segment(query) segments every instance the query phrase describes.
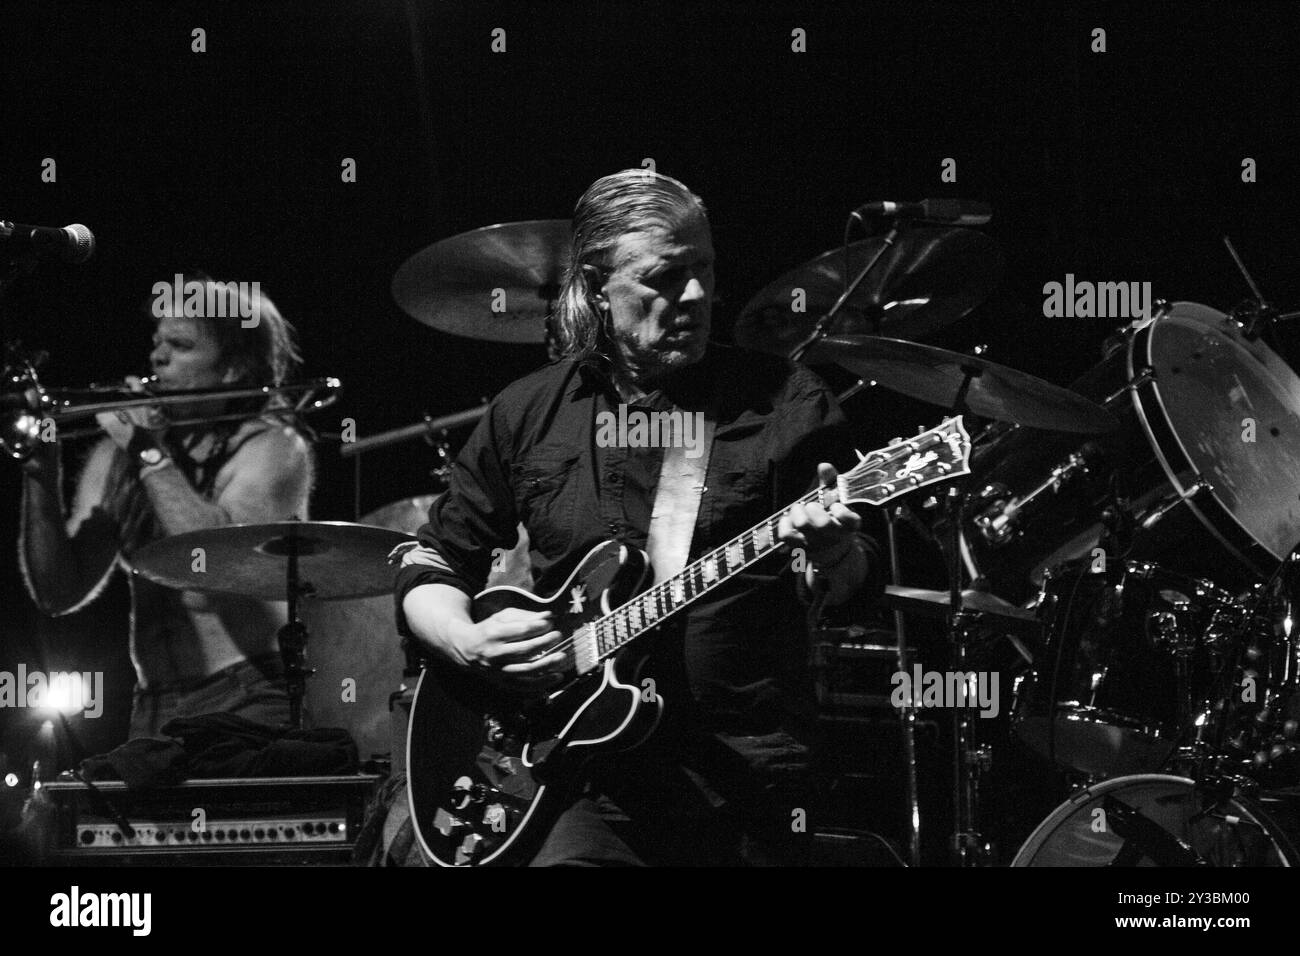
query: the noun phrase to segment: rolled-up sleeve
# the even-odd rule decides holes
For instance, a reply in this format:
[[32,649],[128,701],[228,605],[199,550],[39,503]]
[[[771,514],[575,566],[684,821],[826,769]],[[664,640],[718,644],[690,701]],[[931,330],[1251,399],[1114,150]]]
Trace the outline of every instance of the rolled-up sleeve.
[[396,620],[398,632],[405,637],[412,636],[403,610],[404,597],[414,588],[426,584],[443,584],[457,588],[471,597],[484,588],[497,549],[510,550],[518,541],[515,499],[509,476],[513,448],[506,400],[498,396],[480,422],[454,462],[448,491],[433,503],[426,523],[417,531],[417,544],[403,552],[395,583]]

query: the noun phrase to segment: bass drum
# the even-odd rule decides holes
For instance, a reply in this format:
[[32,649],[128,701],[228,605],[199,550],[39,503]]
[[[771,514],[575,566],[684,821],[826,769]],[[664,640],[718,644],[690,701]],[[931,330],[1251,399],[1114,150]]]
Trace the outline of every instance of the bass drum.
[[1300,848],[1297,810],[1300,794],[1282,791],[1255,798],[1236,795],[1206,812],[1207,802],[1189,778],[1164,775],[1146,774],[1116,778],[1079,791],[1049,815],[1034,831],[1010,864],[1014,867],[1042,867],[1177,866],[1198,864],[1192,852],[1215,867],[1300,867]]
[[997,424],[978,437],[972,455],[973,486],[978,497],[964,530],[968,562],[989,579],[996,594],[1019,603],[1030,599],[1050,567],[1092,554],[1101,536],[1103,511],[1115,492],[1128,499],[1135,521],[1130,552],[1107,557],[1149,562],[1235,590],[1271,573],[1300,540],[1300,490],[1287,476],[1300,475],[1300,378],[1263,341],[1247,341],[1237,322],[1200,304],[1180,302],[1161,309],[1152,321],[1126,331],[1100,363],[1072,386],[1076,391],[1105,405],[1120,422],[1119,429],[1090,438]]

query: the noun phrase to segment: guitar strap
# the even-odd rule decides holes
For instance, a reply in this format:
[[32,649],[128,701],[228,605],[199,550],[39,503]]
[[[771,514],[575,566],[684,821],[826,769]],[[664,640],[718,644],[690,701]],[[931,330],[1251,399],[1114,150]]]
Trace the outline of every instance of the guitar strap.
[[[695,457],[689,457],[683,435],[674,434],[665,449],[649,525],[646,549],[654,571],[654,583],[658,584],[680,572],[686,566],[703,492],[716,424],[710,413],[693,420],[702,424],[701,434],[696,437],[702,453]],[[674,426],[687,427],[685,417],[694,413],[682,411],[682,422],[674,422]]]

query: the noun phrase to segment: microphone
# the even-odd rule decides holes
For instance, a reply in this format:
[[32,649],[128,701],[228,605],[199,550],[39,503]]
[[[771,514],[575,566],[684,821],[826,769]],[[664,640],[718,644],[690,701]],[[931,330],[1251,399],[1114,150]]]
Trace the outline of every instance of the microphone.
[[852,214],[860,218],[864,215],[875,215],[894,218],[910,218],[966,226],[977,226],[987,224],[992,219],[992,209],[989,204],[977,201],[954,199],[925,199],[918,202],[873,201],[862,204]]
[[0,220],[0,245],[19,253],[28,253],[40,257],[55,257],[70,263],[83,263],[91,257],[95,249],[95,238],[90,229],[81,224],[74,224],[61,228],[29,225]]

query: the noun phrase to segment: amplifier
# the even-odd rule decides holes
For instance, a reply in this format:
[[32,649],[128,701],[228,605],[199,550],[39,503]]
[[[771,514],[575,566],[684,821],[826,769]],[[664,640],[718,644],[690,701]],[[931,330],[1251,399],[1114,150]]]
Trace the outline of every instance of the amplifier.
[[97,782],[93,790],[79,781],[62,779],[46,783],[42,788],[54,811],[45,862],[58,865],[192,865],[215,864],[254,865],[348,865],[367,802],[382,777],[362,774],[352,776],[189,780],[176,786],[135,792],[120,782]]

